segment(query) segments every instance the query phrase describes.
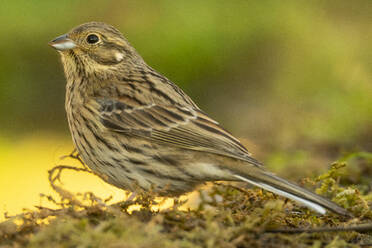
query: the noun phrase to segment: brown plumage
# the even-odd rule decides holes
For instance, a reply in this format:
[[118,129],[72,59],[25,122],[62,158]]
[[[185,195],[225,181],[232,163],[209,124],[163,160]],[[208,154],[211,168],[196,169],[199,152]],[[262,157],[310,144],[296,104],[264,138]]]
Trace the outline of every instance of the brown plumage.
[[241,143],[215,121],[209,117],[176,85],[147,65],[141,57],[117,29],[106,24],[93,22],[78,26],[68,33],[53,40],[49,43],[60,52],[67,80],[66,93],[66,110],[70,129],[74,143],[84,162],[94,171],[101,175],[108,182],[118,187],[132,191],[139,187],[148,190],[152,189],[164,195],[178,195],[192,190],[198,185],[207,181],[244,181],[296,201],[321,213],[325,213],[325,209],[344,215],[348,214],[345,210],[328,200],[309,191],[267,172],[251,155]]

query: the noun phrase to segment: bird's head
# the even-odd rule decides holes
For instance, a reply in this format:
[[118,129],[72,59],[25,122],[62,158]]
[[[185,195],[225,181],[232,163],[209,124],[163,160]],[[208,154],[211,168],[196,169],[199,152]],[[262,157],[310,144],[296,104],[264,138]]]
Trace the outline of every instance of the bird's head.
[[73,73],[73,70],[78,71],[82,70],[86,73],[103,74],[115,71],[120,67],[124,67],[127,65],[134,65],[143,63],[142,59],[135,50],[118,30],[108,24],[96,22],[89,22],[76,27],[66,34],[60,36],[49,42],[49,45],[59,51],[62,57],[62,61],[66,71],[66,73]]

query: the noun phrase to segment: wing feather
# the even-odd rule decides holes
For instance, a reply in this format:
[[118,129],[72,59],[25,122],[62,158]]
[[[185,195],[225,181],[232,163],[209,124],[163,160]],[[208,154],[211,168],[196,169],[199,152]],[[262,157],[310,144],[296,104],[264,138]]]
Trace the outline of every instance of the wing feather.
[[103,125],[108,129],[115,132],[124,133],[128,135],[135,135],[152,140],[154,142],[176,146],[181,148],[200,151],[204,151],[231,157],[247,161],[259,167],[260,163],[251,157],[250,154],[241,143],[215,121],[209,117],[200,110],[189,106],[189,107],[169,105],[161,105],[153,103],[143,106],[135,107],[125,104],[121,99],[115,100],[111,99],[98,98],[91,104],[100,104],[100,110],[99,115]]

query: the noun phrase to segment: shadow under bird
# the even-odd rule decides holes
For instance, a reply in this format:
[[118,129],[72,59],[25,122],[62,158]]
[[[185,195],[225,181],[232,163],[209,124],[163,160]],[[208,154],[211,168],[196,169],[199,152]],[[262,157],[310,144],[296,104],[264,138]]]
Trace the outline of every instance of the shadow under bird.
[[200,109],[179,87],[147,65],[142,58],[117,29],[104,23],[90,22],[79,26],[48,43],[60,53],[67,82],[65,107],[74,144],[82,159],[90,168],[109,183],[123,189],[134,191],[139,187],[145,190],[153,190],[161,195],[170,196],[178,195],[191,191],[198,185],[208,181],[242,181],[293,200],[321,214],[329,210],[341,215],[349,215],[347,211],[334,203],[295,184],[278,177],[264,169],[238,140]]

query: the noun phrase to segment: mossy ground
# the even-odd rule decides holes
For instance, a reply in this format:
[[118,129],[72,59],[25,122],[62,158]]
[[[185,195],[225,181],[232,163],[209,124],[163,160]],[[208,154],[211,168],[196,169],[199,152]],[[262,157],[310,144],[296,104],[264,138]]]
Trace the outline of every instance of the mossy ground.
[[[109,204],[109,200],[100,199],[92,193],[79,194],[75,195],[56,185],[57,176],[51,177],[52,183],[60,195],[60,200],[44,195],[57,206],[53,209],[39,206],[37,211],[26,210],[18,216],[9,217],[7,221],[0,223],[0,247],[124,247],[128,248],[157,247],[163,248],[170,247],[315,247],[358,247],[372,244],[372,228],[368,227],[358,231],[349,230],[336,232],[322,231],[311,233],[299,230],[320,227],[341,227],[346,229],[359,224],[371,222],[372,218],[371,204],[372,200],[372,153],[354,153],[332,164],[327,172],[314,179],[306,178],[303,182],[304,186],[315,189],[319,193],[331,199],[350,211],[355,218],[348,218],[329,213],[323,216],[318,215],[289,201],[262,190],[254,188],[248,188],[243,184],[229,184],[217,183],[207,190],[200,193],[201,202],[196,209],[179,210],[184,203],[175,198],[173,207],[160,211],[154,211],[150,208],[158,203],[150,192],[139,194],[134,201],[115,204]],[[139,210],[131,212],[128,207],[135,204],[142,206]],[[289,229],[299,229],[297,234],[284,233]]]

